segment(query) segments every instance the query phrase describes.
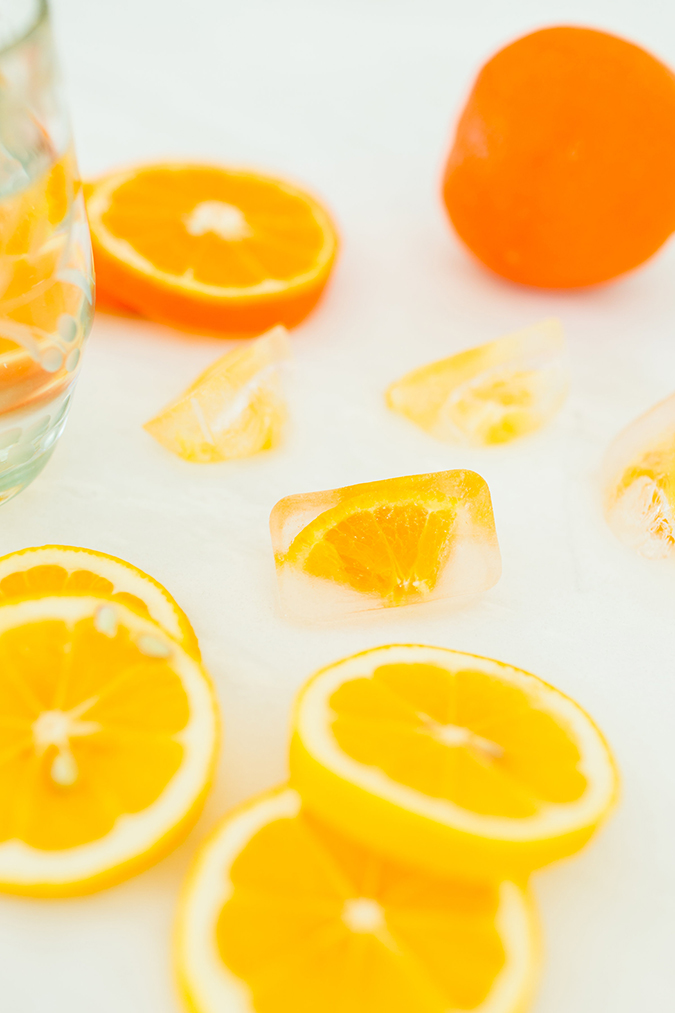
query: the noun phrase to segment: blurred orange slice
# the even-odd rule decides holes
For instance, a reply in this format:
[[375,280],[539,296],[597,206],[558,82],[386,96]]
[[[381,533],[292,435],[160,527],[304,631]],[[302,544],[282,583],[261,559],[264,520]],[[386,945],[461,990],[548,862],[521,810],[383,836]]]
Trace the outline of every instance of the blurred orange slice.
[[79,547],[58,545],[47,545],[26,548],[0,558],[0,606],[9,600],[31,598],[47,595],[103,594],[161,625],[193,657],[199,660],[200,654],[196,636],[186,615],[168,592],[158,581],[126,561],[99,551]]
[[337,250],[337,234],[328,214],[315,199],[289,183],[253,172],[183,162],[145,166],[111,174],[89,184],[86,191],[98,284],[103,295],[161,323],[201,332],[256,335],[280,322],[289,327],[298,324],[316,304],[328,279]]
[[525,1013],[538,971],[538,935],[532,902],[527,892],[514,882],[454,880],[393,863],[312,819],[295,790],[283,787],[248,802],[226,817],[200,851],[184,891],[177,922],[176,951],[179,982],[189,1009],[197,1013],[464,1013]]

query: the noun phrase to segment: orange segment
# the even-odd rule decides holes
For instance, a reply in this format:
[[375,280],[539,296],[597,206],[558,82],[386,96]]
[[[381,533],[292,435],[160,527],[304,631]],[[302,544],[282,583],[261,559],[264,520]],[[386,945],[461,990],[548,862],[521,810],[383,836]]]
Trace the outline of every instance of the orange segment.
[[260,174],[214,166],[177,163],[142,167],[110,175],[89,185],[87,202],[98,279],[103,291],[130,308],[161,322],[203,332],[256,334],[280,322],[290,327],[300,322],[315,305],[327,281],[337,249],[337,235],[327,213],[312,197],[286,182]]
[[167,629],[171,636],[181,642],[186,651],[199,660],[199,648],[196,636],[186,615],[161,584],[133,565],[116,557],[94,550],[70,546],[47,545],[27,548],[0,558],[0,605],[5,601],[16,598],[27,598],[50,594],[103,594],[131,608]]
[[62,596],[11,602],[0,607],[0,889],[45,895],[77,893],[114,882],[150,864],[177,843],[198,815],[212,772],[217,729],[215,702],[205,673],[162,628],[108,597]]
[[386,854],[442,872],[520,875],[581,848],[607,814],[616,795],[617,779],[611,753],[590,719],[575,703],[534,676],[498,662],[438,648],[394,644],[348,658],[318,673],[301,692],[296,707],[291,755],[291,774],[308,807],[341,831]]
[[450,1010],[471,1010],[481,1013],[516,1013],[526,1007],[536,973],[537,940],[528,896],[513,883],[474,883],[439,878],[388,861],[317,822],[303,809],[296,791],[282,788],[251,801],[225,819],[199,855],[184,894],[178,918],[178,970],[190,1007],[198,1013],[344,1013],[446,1013]]

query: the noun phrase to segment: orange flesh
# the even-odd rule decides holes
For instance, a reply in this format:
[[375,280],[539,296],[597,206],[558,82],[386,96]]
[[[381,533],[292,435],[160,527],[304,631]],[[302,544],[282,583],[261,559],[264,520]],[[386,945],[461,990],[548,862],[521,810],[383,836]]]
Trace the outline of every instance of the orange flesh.
[[[144,656],[121,625],[112,638],[98,632],[89,618],[70,626],[59,620],[28,623],[0,635],[0,842],[16,838],[40,850],[60,850],[97,840],[108,834],[121,815],[141,812],[156,800],[181,764],[183,748],[177,737],[189,720],[188,700],[179,678],[166,661]],[[69,746],[77,773],[73,783],[63,786],[52,775],[59,750],[53,743],[43,748],[36,738],[35,723],[46,711],[70,712],[78,707],[78,720],[92,725],[87,733],[70,735]]]
[[[234,893],[221,910],[216,929],[220,956],[229,969],[250,987],[256,1013],[395,1013],[446,1013],[450,1009],[471,1010],[483,1002],[506,959],[494,922],[498,904],[497,886],[430,878],[381,859],[329,830],[304,813],[292,819],[281,819],[267,825],[251,839],[229,870]],[[342,918],[346,900],[366,897],[380,904],[386,923],[381,933],[351,932]]]
[[[535,708],[523,690],[474,669],[452,672],[431,664],[397,664],[378,667],[371,678],[356,679],[344,684],[331,697],[330,706],[335,716],[331,729],[342,751],[359,762],[379,768],[394,780],[430,796],[445,799],[479,814],[517,818],[533,816],[545,803],[570,803],[582,797],[587,781],[578,768],[580,754],[564,728],[548,714]],[[449,725],[473,734],[467,745],[447,745],[442,736]]]
[[107,595],[146,617],[151,618],[146,604],[136,596],[127,592],[115,591],[113,583],[107,579],[85,569],[70,571],[58,565],[49,564],[36,566],[10,574],[0,581],[0,604],[5,599],[33,597],[39,595],[62,594],[95,594]]
[[[305,272],[323,246],[324,236],[309,206],[277,186],[263,186],[256,177],[226,173],[218,169],[192,168],[169,172],[165,169],[148,169],[138,173],[115,190],[113,202],[102,216],[103,225],[116,237],[127,241],[159,270],[179,277],[191,270],[195,279],[208,285],[242,287],[254,285],[269,278],[289,279]],[[220,201],[242,211],[252,234],[235,241],[224,241],[214,230],[192,236],[184,224],[199,203]]]
[[453,509],[431,509],[413,502],[380,504],[370,509],[358,510],[335,524],[311,550],[304,564],[307,573],[346,585],[361,593],[374,594],[397,602],[433,591],[451,550],[456,515]]

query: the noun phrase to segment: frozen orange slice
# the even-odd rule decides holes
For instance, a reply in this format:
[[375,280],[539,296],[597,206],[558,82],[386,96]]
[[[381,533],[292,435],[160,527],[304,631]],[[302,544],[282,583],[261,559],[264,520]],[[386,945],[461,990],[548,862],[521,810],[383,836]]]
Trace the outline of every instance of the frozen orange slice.
[[437,438],[447,442],[477,445],[505,443],[539,429],[553,417],[564,402],[569,385],[564,334],[559,320],[551,319],[414,370],[390,386],[386,394],[387,406],[406,417]]
[[459,470],[383,480],[325,491],[286,497],[276,504],[269,518],[281,597],[289,612],[309,618],[327,618],[340,611],[357,611],[416,603],[430,599],[475,593],[491,587],[499,579],[501,564],[489,491],[484,479],[474,472]]
[[533,675],[496,661],[439,648],[411,645],[391,645],[355,655],[318,672],[301,692],[296,705],[291,753],[291,775],[308,808],[342,832],[391,857],[449,874],[525,875],[533,869],[574,852],[584,845],[607,815],[617,794],[617,774],[609,748],[593,722],[575,702]]
[[258,334],[280,322],[289,327],[298,324],[316,304],[329,277],[337,249],[337,234],[328,214],[315,199],[289,183],[253,172],[185,163],[150,165],[112,174],[89,184],[87,202],[98,283],[106,295],[153,320],[200,332]]
[[198,1013],[460,1013],[523,1013],[530,998],[537,970],[537,936],[530,897],[514,882],[476,884],[441,878],[392,863],[321,825],[302,808],[300,796],[289,788],[267,793],[237,809],[224,820],[201,851],[186,885],[178,917],[177,958],[180,983],[190,1009]]
[[196,820],[212,777],[217,739],[217,709],[211,685],[203,669],[164,629],[111,598],[78,595],[17,600],[0,606],[0,890],[45,896],[74,894],[105,887],[147,867],[177,844]]
[[249,456],[277,445],[280,439],[287,413],[280,387],[279,364],[289,353],[285,327],[277,326],[256,341],[235,349],[215,361],[181,396],[145,425],[145,429],[165,447],[186,460],[199,463],[208,463]]
[[126,561],[99,551],[74,546],[46,545],[23,549],[0,558],[0,605],[9,599],[35,597],[43,595],[103,594],[133,609],[162,626],[190,654],[199,660],[200,656],[197,638],[187,617],[169,593],[158,581]]

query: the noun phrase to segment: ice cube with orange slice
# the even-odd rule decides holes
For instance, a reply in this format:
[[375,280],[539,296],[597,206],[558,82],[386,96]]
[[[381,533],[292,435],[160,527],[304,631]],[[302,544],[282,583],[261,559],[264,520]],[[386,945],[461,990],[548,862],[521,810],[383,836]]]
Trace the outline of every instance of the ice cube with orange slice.
[[418,368],[390,385],[386,393],[387,404],[394,411],[406,417],[433,436],[446,442],[478,445],[502,444],[535,431],[551,420],[565,401],[569,384],[564,333],[561,323],[555,319],[549,319],[490,342]]
[[153,164],[112,173],[87,184],[87,202],[98,285],[103,297],[162,323],[201,333],[257,335],[279,323],[291,328],[302,321],[318,302],[330,275],[338,246],[337,232],[329,214],[316,199],[290,182],[256,172],[219,166],[178,162]]
[[282,607],[286,615],[313,620],[327,620],[354,612],[419,603],[433,599],[474,594],[493,586],[500,577],[501,563],[489,490],[484,478],[471,471],[456,470],[375,481],[326,491],[287,496],[276,504],[269,519]]

